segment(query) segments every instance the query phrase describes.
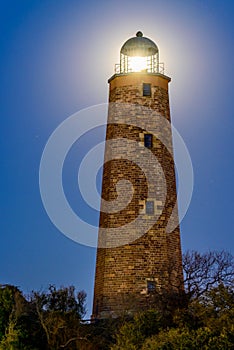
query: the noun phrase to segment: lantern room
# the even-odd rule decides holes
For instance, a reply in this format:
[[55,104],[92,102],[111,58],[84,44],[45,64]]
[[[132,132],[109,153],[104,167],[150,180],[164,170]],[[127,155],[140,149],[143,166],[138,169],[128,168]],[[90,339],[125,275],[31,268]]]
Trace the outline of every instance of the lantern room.
[[115,65],[115,73],[118,74],[141,73],[159,73],[164,74],[164,68],[162,63],[159,63],[159,51],[157,45],[153,41],[148,38],[144,37],[142,31],[137,31],[136,36],[127,40],[122,47],[120,53],[120,63]]

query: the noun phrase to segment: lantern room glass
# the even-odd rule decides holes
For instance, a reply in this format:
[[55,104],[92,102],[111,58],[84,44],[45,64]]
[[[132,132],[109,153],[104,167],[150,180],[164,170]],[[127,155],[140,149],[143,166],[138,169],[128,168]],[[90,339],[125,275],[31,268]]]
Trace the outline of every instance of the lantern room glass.
[[154,55],[148,56],[128,56],[121,53],[120,56],[120,74],[136,72],[159,73],[159,64],[158,53]]
[[148,38],[144,37],[142,32],[136,32],[136,37],[133,37],[127,40],[122,47],[120,53],[120,63],[115,65],[115,73],[118,74],[141,73],[159,73],[164,74],[164,67],[162,63],[159,63],[159,53],[157,45],[153,41]]

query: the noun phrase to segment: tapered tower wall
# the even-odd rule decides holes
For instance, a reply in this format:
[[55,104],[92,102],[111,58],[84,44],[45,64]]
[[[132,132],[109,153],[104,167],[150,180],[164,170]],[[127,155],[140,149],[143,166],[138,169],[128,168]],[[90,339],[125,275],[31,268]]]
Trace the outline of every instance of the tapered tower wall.
[[[179,290],[183,289],[183,282],[179,224],[176,203],[177,199],[175,173],[172,148],[172,138],[170,124],[170,114],[168,90],[169,77],[161,74],[133,73],[131,74],[116,74],[110,80],[109,101],[110,105],[106,135],[105,163],[103,172],[102,195],[103,200],[111,202],[118,199],[120,203],[119,210],[107,213],[105,211],[104,204],[101,205],[99,239],[97,254],[93,312],[93,317],[98,318],[117,316],[125,312],[131,312],[148,307],[149,286],[152,281],[158,291],[165,289]],[[157,160],[158,164],[148,163],[147,175],[134,160],[141,159],[144,146],[145,135],[155,128],[159,128],[165,139],[165,143],[152,133],[152,146],[150,150]],[[149,200],[153,202],[154,212],[159,216],[153,222],[149,230],[142,225],[141,234],[137,235],[140,225],[130,226],[127,231],[122,230],[141,214],[143,218],[151,220],[146,207]],[[122,182],[119,193],[117,193],[117,183],[122,180],[130,180],[134,192],[131,201],[123,208],[121,204],[121,193],[124,198],[129,189],[126,182]],[[151,92],[150,96],[143,96],[143,84],[150,84]],[[166,121],[167,127],[157,125],[158,121],[158,116]],[[172,232],[168,232],[168,225],[170,220],[174,221]],[[125,139],[132,141],[127,147],[122,147]],[[116,229],[114,236],[108,235],[108,230]],[[114,140],[114,146],[108,147],[108,140]],[[115,159],[109,160],[112,154]]]

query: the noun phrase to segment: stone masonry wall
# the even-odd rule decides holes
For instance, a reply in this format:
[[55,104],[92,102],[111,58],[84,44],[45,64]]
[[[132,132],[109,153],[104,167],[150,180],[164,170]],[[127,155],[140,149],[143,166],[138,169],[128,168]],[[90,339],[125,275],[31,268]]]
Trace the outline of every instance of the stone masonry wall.
[[[170,122],[170,115],[168,91],[168,83],[171,79],[159,74],[140,74],[118,75],[113,77],[110,82],[108,125],[107,124],[106,140],[114,140],[115,144],[111,148],[106,144],[105,155],[105,161],[113,154],[115,159],[105,163],[103,173],[102,198],[107,201],[113,201],[117,199],[116,184],[121,180],[129,180],[133,187],[132,201],[118,211],[106,213],[101,205],[99,237],[99,246],[97,252],[96,270],[93,313],[93,317],[100,318],[111,316],[115,317],[125,312],[131,312],[148,307],[148,300],[147,281],[153,281],[158,289],[167,288],[175,290],[183,289],[182,265],[180,241],[180,234],[177,211],[173,219],[175,223],[173,232],[167,233],[166,228],[173,209],[176,204],[176,186],[172,146],[171,127],[161,130],[157,124],[157,115]],[[132,159],[141,159],[144,146],[144,135],[155,128],[159,128],[166,140],[167,146],[159,139],[153,135],[153,145],[151,151],[158,161],[158,165],[148,164],[149,170],[147,174]],[[139,225],[130,227],[127,232],[122,228],[131,223],[141,214],[147,219],[151,220],[150,215],[145,213],[147,200],[153,201],[155,211],[158,217],[150,229],[143,232],[140,236],[135,235],[143,226]],[[151,96],[143,96],[142,83],[151,83]],[[138,145],[137,152],[133,142],[124,148],[123,138],[134,142]],[[118,246],[118,242],[127,237],[128,244]],[[128,190],[123,183],[121,191],[124,200],[124,193]],[[107,233],[115,228],[117,229],[113,236]],[[143,122],[144,128],[137,126]],[[136,125],[131,125],[134,119]],[[102,229],[107,229],[104,235]],[[106,245],[102,246],[103,239]]]

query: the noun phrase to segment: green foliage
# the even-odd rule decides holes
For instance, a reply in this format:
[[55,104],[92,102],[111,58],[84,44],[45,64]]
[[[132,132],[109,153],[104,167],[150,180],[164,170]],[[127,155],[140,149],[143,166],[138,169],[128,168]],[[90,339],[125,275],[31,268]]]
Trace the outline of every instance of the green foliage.
[[142,350],[155,350],[180,349],[185,350],[210,349],[217,350],[234,349],[234,328],[233,324],[234,314],[234,301],[233,290],[229,287],[225,287],[223,284],[210,290],[204,294],[202,300],[191,300],[187,308],[183,310],[177,310],[174,319],[174,327],[169,329],[163,330],[157,335],[150,338],[147,338],[143,345]]
[[56,289],[54,286],[50,286],[48,292],[33,293],[30,301],[27,301],[17,287],[11,286],[3,286],[0,290],[0,350],[38,350],[42,349],[55,350],[62,348],[71,349],[77,349],[76,341],[82,340],[79,334],[80,321],[85,313],[85,300],[86,296],[84,292],[75,293],[75,289],[73,286],[65,288]]
[[207,328],[199,328],[198,330],[192,331],[186,328],[180,329],[171,329],[167,331],[162,331],[156,336],[147,339],[143,345],[141,349],[144,350],[195,350],[199,349],[204,350],[229,350],[233,349],[233,342],[229,334],[225,332],[215,333],[211,329]]
[[136,350],[141,349],[141,346],[147,337],[149,337],[153,334],[158,333],[160,328],[161,322],[161,318],[157,312],[153,310],[150,310],[143,313],[137,314],[132,321],[128,321],[121,327],[119,332],[116,337],[116,344],[110,348],[113,350]]
[[83,335],[88,341],[86,344],[86,346],[85,350],[87,350],[88,345],[88,349],[95,350],[109,350],[111,345],[114,343],[115,339],[115,335],[123,324],[124,322],[125,324],[124,319],[120,318],[116,318],[116,319],[111,318],[109,319],[105,319],[99,320],[94,323],[87,324],[83,325],[81,330]]
[[18,341],[19,335],[20,333],[17,328],[17,323],[21,315],[25,312],[26,302],[21,292],[17,287],[9,285],[5,285],[0,287],[0,333],[1,347],[3,343],[5,347],[11,348],[13,345],[15,349]]
[[85,306],[86,294],[82,291],[76,294],[73,286],[56,289],[57,287],[50,285],[48,291],[42,292],[34,292],[31,299],[31,302],[35,307],[40,324],[44,331],[46,337],[47,345],[50,350],[55,350],[69,346],[69,349],[76,349],[77,345],[76,345],[81,339],[85,340],[80,334],[80,321],[85,314]]
[[75,294],[75,286],[63,287],[58,289],[53,285],[49,285],[48,291],[40,292],[34,292],[32,296],[32,302],[35,302],[40,309],[47,312],[54,312],[58,311],[62,313],[74,313],[81,319],[85,315],[86,311],[85,307],[86,293],[81,291]]
[[9,285],[1,286],[0,293],[0,324],[1,328],[0,349],[38,350],[44,346],[44,333],[39,322],[34,308],[23,296],[21,292],[17,287]]
[[161,289],[156,293],[149,295],[148,302],[149,310],[140,312],[133,317],[129,317],[127,312],[117,319],[111,319],[99,320],[95,323],[87,324],[81,323],[85,313],[85,305],[86,295],[83,291],[76,293],[74,286],[58,288],[50,285],[47,291],[33,293],[28,301],[17,287],[6,285],[0,287],[0,350],[57,350],[61,349],[74,350],[170,350],[176,349],[187,350],[228,350],[234,349],[234,325],[233,259],[229,253],[221,252],[212,252],[201,254],[194,252],[186,253],[183,260],[185,275],[185,292],[175,293],[173,289],[170,291]]
[[0,341],[5,334],[5,333],[7,325],[9,322],[10,316],[14,308],[15,301],[14,299],[14,295],[16,288],[17,287],[7,286],[1,286],[0,289]]
[[225,350],[234,349],[234,328],[233,324],[234,314],[233,267],[233,258],[229,253],[223,252],[211,252],[200,254],[196,252],[186,253],[183,260],[185,275],[185,293],[178,295],[165,291],[151,296],[150,306],[157,315],[162,315],[151,322],[144,322],[147,318],[147,313],[138,314],[131,322],[127,321],[125,323],[116,334],[116,344],[111,347],[112,350],[175,350],[179,349],[186,350],[193,350],[197,349],[206,350]]
[[14,321],[10,321],[6,330],[5,336],[2,339],[0,343],[0,350],[15,350],[20,349],[19,338],[19,332],[16,328],[16,325]]

